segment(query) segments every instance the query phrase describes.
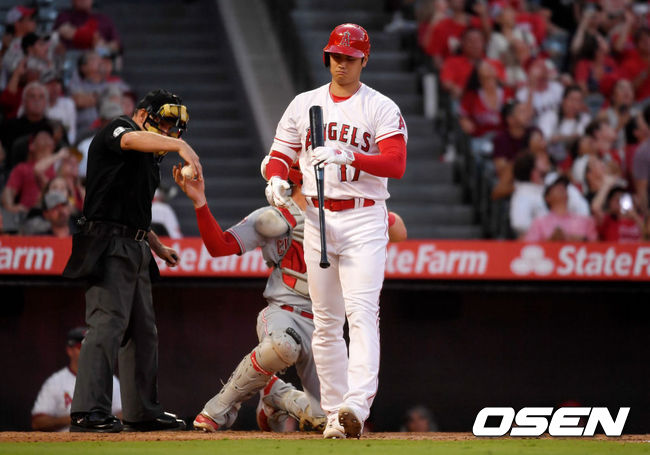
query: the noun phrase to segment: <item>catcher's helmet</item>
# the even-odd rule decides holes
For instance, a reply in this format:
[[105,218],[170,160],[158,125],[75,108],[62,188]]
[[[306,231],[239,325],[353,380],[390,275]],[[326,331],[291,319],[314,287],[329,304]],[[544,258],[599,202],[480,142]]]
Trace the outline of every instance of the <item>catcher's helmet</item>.
[[144,124],[147,130],[159,133],[162,131],[160,127],[163,122],[169,126],[165,133],[178,139],[187,128],[189,117],[186,106],[182,104],[181,98],[164,89],[158,89],[150,92],[142,99],[137,103],[137,109],[144,109],[147,113],[147,117]]
[[368,57],[370,49],[370,43],[368,34],[364,28],[358,25],[349,23],[339,25],[331,32],[328,43],[323,50],[323,59],[325,66],[329,66],[329,58],[328,53],[335,53],[342,54],[358,58]]

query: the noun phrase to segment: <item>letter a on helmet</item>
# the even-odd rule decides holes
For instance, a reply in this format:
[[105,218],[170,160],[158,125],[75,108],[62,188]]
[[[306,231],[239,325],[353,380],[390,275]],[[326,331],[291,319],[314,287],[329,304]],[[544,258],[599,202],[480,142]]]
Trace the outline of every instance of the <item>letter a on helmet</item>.
[[364,28],[356,24],[346,23],[338,26],[331,32],[328,43],[323,50],[323,58],[325,66],[329,66],[329,58],[328,53],[333,53],[347,55],[357,58],[368,57],[370,49],[370,43],[368,34]]

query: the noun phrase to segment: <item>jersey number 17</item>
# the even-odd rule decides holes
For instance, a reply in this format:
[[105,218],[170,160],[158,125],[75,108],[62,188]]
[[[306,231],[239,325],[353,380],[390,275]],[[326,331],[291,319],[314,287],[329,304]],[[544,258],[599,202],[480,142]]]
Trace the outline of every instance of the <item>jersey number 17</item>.
[[340,181],[345,182],[349,181],[350,182],[358,181],[360,176],[360,170],[351,166],[349,168],[345,165],[340,165]]

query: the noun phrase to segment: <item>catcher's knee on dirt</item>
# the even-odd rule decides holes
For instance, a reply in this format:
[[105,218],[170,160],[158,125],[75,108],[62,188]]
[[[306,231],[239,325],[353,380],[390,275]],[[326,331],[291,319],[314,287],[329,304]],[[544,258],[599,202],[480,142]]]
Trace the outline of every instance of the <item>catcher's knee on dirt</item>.
[[275,373],[293,365],[297,361],[301,348],[301,339],[294,329],[289,328],[285,330],[277,330],[265,337],[259,345],[250,353],[244,357],[220,392],[205,405],[204,411],[221,426],[230,426],[233,419],[228,418],[230,411],[234,406],[238,407],[240,403],[247,400],[264,387]]
[[259,367],[271,374],[285,369],[295,364],[299,356],[301,348],[301,339],[297,332],[292,328],[288,328],[285,330],[277,330],[265,337],[259,345],[255,349],[253,362],[257,361]]

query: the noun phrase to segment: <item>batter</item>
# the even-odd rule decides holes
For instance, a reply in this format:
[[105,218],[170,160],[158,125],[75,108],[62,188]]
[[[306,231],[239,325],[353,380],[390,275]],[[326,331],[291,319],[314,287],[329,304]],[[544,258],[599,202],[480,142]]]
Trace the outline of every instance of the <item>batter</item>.
[[[290,103],[278,125],[269,157],[267,194],[274,205],[282,207],[288,204],[288,184],[286,180],[291,164],[298,158],[304,181],[303,191],[308,203],[305,222],[305,256],[314,315],[313,354],[321,387],[321,405],[328,418],[324,438],[359,437],[377,391],[379,362],[379,297],[383,282],[388,236],[388,216],[385,201],[389,197],[387,178],[401,178],[405,170],[407,129],[398,106],[387,97],[360,82],[361,71],[368,63],[370,44],[367,32],[356,24],[341,24],[334,29],[324,50],[324,62],[332,76],[331,83],[299,95]],[[320,242],[314,165],[324,166],[324,200],[327,250],[330,268],[320,269]],[[322,105],[325,145],[312,150],[308,111],[312,105]],[[349,356],[343,336],[343,327],[347,317],[349,328]]]

